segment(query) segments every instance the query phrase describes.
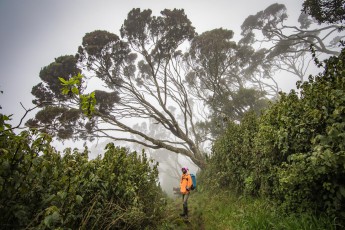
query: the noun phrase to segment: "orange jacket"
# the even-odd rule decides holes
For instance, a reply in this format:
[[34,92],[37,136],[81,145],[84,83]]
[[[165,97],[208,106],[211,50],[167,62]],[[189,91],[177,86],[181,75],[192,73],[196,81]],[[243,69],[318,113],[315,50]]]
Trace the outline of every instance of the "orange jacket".
[[180,184],[180,192],[183,194],[189,194],[190,191],[189,191],[192,185],[192,179],[189,173],[185,173],[187,174],[182,174]]

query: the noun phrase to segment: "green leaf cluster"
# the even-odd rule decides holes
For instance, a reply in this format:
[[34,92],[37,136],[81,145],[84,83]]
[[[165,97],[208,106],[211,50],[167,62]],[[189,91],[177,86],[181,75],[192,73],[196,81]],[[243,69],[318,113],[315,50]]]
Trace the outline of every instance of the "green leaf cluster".
[[61,90],[63,95],[69,95],[71,94],[76,95],[80,95],[79,88],[81,85],[82,80],[82,76],[79,72],[77,75],[70,78],[71,79],[65,80],[64,78],[60,77],[58,78],[60,81],[62,86],[63,86]]
[[96,100],[95,96],[95,92],[91,92],[90,94],[82,94],[79,89],[80,89],[83,76],[79,73],[77,75],[72,77],[68,80],[66,80],[63,78],[59,77],[62,87],[61,91],[63,95],[68,95],[72,97],[75,96],[79,96],[81,108],[82,112],[88,117],[91,118],[95,110]]
[[[63,153],[57,152],[51,145],[51,137],[45,134],[41,134],[34,130],[30,131],[24,131],[18,134],[6,128],[5,122],[2,122],[0,132],[0,229],[7,229],[107,229],[141,229],[147,227],[154,226],[159,219],[164,208],[164,201],[162,193],[157,181],[158,177],[157,165],[146,157],[145,153],[138,154],[127,149],[114,146],[111,142],[105,149],[104,157],[99,156],[95,159],[89,161],[87,148],[81,152],[77,150],[65,149]],[[2,120],[6,120],[6,116],[1,115]]]
[[92,117],[92,114],[95,110],[96,100],[95,96],[95,92],[92,92],[92,93],[85,95],[80,95],[81,108],[84,114],[90,118]]
[[240,124],[230,123],[226,132],[214,143],[212,156],[209,160],[208,168],[198,178],[204,180],[207,186],[215,189],[224,188],[230,188],[241,194],[268,196],[277,202],[286,211],[314,211],[335,217],[340,221],[345,221],[345,83],[345,48],[338,57],[332,57],[325,61],[325,71],[318,75],[309,77],[309,81],[302,83],[298,83],[299,94],[292,90],[289,94],[282,93],[279,101],[271,105],[259,118],[250,112]]

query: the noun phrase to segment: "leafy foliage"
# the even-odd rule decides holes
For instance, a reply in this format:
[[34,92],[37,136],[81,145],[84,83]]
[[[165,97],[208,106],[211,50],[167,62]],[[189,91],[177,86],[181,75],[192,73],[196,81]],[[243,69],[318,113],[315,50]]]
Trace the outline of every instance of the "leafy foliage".
[[343,0],[305,0],[303,4],[303,10],[307,13],[315,18],[319,23],[323,23],[325,22],[330,23],[334,23],[338,22],[343,23],[343,22],[345,18],[345,1]]
[[62,78],[59,78],[63,87],[62,90],[62,94],[65,95],[75,96],[79,96],[81,109],[84,114],[85,115],[90,118],[91,118],[95,110],[96,101],[95,96],[95,92],[91,92],[90,94],[81,94],[78,88],[80,88],[81,84],[81,81],[83,77],[79,72],[78,75],[72,77],[67,81]]
[[255,161],[252,157],[253,142],[252,141],[254,136],[257,132],[258,127],[257,120],[255,113],[251,112],[247,114],[239,125],[233,122],[229,122],[227,130],[221,137],[217,139],[213,146],[211,158],[209,160],[207,168],[201,175],[204,181],[205,185],[214,188],[230,189],[241,194],[245,188],[245,181],[255,175],[254,166]]
[[325,71],[314,77],[310,76],[308,82],[298,83],[300,95],[293,91],[288,94],[281,94],[280,100],[265,111],[259,119],[254,116],[249,116],[239,124],[230,123],[227,132],[214,143],[212,156],[209,162],[209,166],[202,176],[214,188],[231,188],[240,193],[263,195],[268,196],[279,202],[285,210],[296,211],[315,211],[319,213],[326,213],[331,216],[337,217],[340,222],[345,220],[345,154],[345,69],[345,48],[338,57],[332,57],[324,62]]
[[[305,140],[304,146],[297,142],[301,148],[292,150],[287,162],[283,163],[278,171],[280,185],[278,193],[285,203],[289,204],[288,208],[307,208],[303,206],[311,207],[335,215],[345,219],[345,183],[344,179],[345,173],[345,110],[345,51],[344,49],[339,57],[333,57],[326,61],[326,68],[323,74],[315,77],[310,77],[309,82],[301,84],[301,98],[297,103],[301,106],[299,126],[290,126],[292,130],[296,133],[291,139],[296,142],[300,137]],[[300,203],[300,207],[296,207],[295,203]],[[294,116],[294,111],[290,113]],[[309,140],[309,145],[305,142]]]
[[88,152],[87,148],[82,152],[65,148],[63,155],[50,146],[52,138],[46,134],[41,134],[36,131],[23,131],[17,135],[11,131],[6,123],[7,117],[2,114],[1,119],[0,140],[0,219],[2,229],[78,229],[106,228],[117,229],[140,229],[154,225],[158,220],[164,207],[161,190],[157,184],[158,174],[157,165],[147,158],[144,152],[140,157],[136,152],[130,152],[124,148],[115,147],[112,143],[108,144],[105,150],[104,157],[98,157],[92,160],[88,160]]

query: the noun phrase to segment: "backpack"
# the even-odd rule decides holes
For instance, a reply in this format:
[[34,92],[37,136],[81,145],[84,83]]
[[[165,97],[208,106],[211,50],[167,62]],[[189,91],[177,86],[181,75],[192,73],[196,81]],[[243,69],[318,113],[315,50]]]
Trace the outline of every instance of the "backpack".
[[192,183],[191,190],[197,189],[196,188],[196,176],[194,174],[190,174],[190,175],[192,179]]

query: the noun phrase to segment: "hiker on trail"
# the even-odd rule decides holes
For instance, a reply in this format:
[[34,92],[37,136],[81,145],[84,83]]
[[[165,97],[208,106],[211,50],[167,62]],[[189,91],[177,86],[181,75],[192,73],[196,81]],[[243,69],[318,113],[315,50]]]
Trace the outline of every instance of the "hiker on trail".
[[188,171],[188,169],[187,167],[183,167],[182,170],[182,174],[180,184],[180,191],[182,195],[183,205],[183,213],[180,214],[180,216],[184,217],[188,217],[188,207],[187,203],[191,188],[192,188],[192,179]]

